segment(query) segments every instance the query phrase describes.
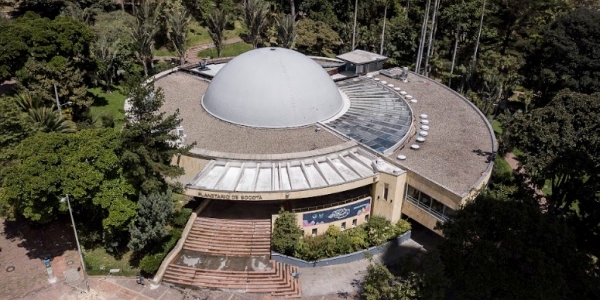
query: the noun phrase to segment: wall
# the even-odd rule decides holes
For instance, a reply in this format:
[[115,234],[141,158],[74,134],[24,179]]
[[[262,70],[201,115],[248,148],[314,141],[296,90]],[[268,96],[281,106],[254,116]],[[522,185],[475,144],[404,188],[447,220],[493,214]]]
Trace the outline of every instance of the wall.
[[[376,215],[382,216],[394,223],[396,223],[401,217],[401,212],[403,200],[405,196],[405,185],[407,178],[407,173],[404,173],[397,175],[390,174],[382,172],[380,175],[379,180],[374,186],[372,193],[373,201],[373,214]],[[384,197],[384,192],[386,184],[388,185],[388,196],[386,200]]]
[[312,262],[303,260],[293,257],[287,256],[277,252],[271,252],[271,258],[276,261],[302,268],[317,267],[344,264],[365,259],[365,254],[376,255],[383,253],[391,247],[397,246],[409,240],[411,236],[411,231],[409,231],[404,234],[380,246],[370,248],[360,251],[352,253],[331,258],[324,259]]
[[440,220],[435,217],[412,203],[408,201],[404,201],[402,209],[402,213],[407,216],[440,235],[442,235],[441,231],[434,229],[437,224]]
[[408,177],[406,182],[410,185],[440,202],[449,207],[453,209],[459,209],[463,199],[459,196],[436,184],[426,179],[418,174],[408,170]]

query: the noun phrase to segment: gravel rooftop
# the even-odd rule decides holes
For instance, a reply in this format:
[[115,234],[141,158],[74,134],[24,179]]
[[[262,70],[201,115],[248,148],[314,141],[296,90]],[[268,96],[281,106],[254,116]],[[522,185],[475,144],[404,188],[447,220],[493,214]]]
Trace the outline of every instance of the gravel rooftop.
[[[417,103],[409,103],[414,112],[417,134],[420,130],[420,114],[427,114],[430,121],[428,135],[422,144],[415,141],[416,136],[412,136],[408,142],[389,156],[395,160],[398,164],[435,182],[456,194],[464,197],[486,172],[489,165],[489,157],[495,150],[495,138],[490,125],[476,109],[465,99],[439,83],[429,79],[410,73],[408,83],[380,75],[374,77],[386,81],[403,90],[416,99]],[[401,161],[395,158],[400,154],[405,155],[408,159]],[[412,144],[419,144],[420,150],[409,149]]]
[[165,102],[161,110],[170,114],[178,109],[183,120],[182,124],[186,138],[185,143],[197,142],[196,148],[229,153],[252,154],[277,154],[301,152],[324,148],[345,143],[347,141],[326,130],[316,132],[314,126],[289,129],[261,129],[242,126],[219,120],[205,111],[201,104],[201,98],[210,83],[197,77],[181,72],[177,72],[155,81],[155,86],[163,89],[165,96]]

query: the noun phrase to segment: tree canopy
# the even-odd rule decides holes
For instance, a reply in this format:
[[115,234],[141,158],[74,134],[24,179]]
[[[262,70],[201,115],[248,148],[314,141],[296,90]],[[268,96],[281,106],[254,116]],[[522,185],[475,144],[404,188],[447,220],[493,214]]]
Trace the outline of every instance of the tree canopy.
[[1,190],[0,199],[4,205],[11,205],[14,215],[20,215],[35,222],[46,223],[56,219],[67,210],[66,204],[58,201],[66,195],[70,195],[72,204],[78,213],[85,216],[88,224],[94,223],[107,230],[124,229],[135,214],[135,202],[130,200],[135,191],[125,179],[119,162],[120,146],[119,134],[112,129],[82,130],[74,134],[52,133],[39,133],[22,141],[13,151],[13,165],[6,167],[2,171],[4,181]]
[[596,33],[600,32],[600,11],[588,9],[578,9],[554,22],[543,34],[541,41],[528,57],[528,63],[524,70],[525,74],[530,74],[528,82],[533,90],[541,93],[541,99],[543,103],[547,103],[559,91],[565,88],[569,88],[573,91],[588,94],[600,91],[600,54],[598,50],[600,46],[600,36]]
[[577,248],[572,231],[569,226],[552,215],[541,212],[536,201],[525,199],[511,199],[507,201],[501,201],[487,195],[483,194],[456,212],[455,216],[440,227],[446,237],[439,246],[442,261],[453,291],[458,299],[592,299],[598,298],[598,268],[584,252]]

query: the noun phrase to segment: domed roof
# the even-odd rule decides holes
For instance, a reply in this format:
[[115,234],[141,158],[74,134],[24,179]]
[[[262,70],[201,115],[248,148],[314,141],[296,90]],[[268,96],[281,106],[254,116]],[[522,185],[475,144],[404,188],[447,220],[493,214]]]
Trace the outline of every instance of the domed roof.
[[212,80],[202,100],[203,107],[210,113],[216,117],[232,123],[255,127],[276,128],[297,127],[311,124],[331,118],[343,108],[343,101],[336,85],[328,74],[319,64],[302,54],[292,50],[281,48],[260,48],[242,54],[236,57],[224,66]]

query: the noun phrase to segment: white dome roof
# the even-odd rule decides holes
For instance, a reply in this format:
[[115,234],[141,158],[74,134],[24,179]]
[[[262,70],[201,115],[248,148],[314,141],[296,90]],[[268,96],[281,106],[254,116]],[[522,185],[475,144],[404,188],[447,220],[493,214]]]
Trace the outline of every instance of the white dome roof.
[[281,48],[260,48],[242,54],[236,57],[224,66],[212,80],[202,100],[203,107],[210,113],[216,117],[232,123],[255,127],[276,128],[297,127],[311,124],[331,118],[343,108],[343,101],[336,85],[328,74],[319,64],[302,54],[292,50]]

